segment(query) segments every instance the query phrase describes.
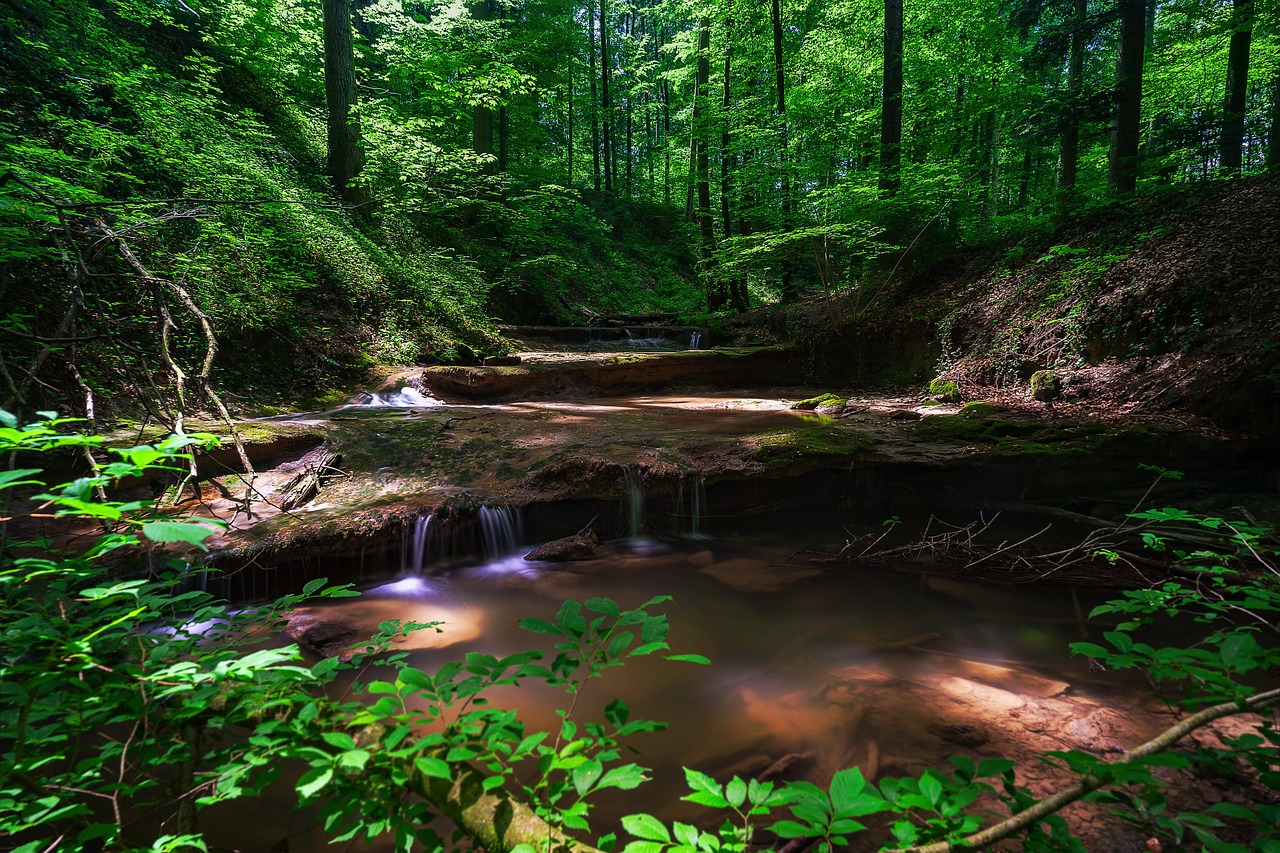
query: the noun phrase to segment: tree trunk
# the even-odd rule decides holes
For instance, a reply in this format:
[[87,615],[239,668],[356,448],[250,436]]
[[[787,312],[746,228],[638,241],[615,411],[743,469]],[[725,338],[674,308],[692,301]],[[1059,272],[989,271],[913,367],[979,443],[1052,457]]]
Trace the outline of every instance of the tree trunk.
[[1238,175],[1242,167],[1249,60],[1253,21],[1254,0],[1233,0],[1233,32],[1230,40],[1220,153],[1220,166],[1225,173]]
[[1074,0],[1067,83],[1069,106],[1064,115],[1061,132],[1058,185],[1066,196],[1073,194],[1077,178],[1079,154],[1081,82],[1084,68],[1087,18],[1087,0]]
[[[730,150],[731,140],[730,126],[731,116],[731,81],[734,29],[734,22],[730,13],[725,20],[725,49],[722,86],[720,156],[721,160],[721,207],[722,231],[725,239],[732,237],[732,226],[731,199],[732,194],[731,179],[731,164],[734,158]],[[744,276],[740,273],[734,275],[733,281],[729,282],[729,298],[737,310],[745,310],[750,306],[745,302],[746,284],[738,282]]]
[[1140,147],[1140,126],[1145,36],[1145,0],[1118,0],[1121,23],[1109,158],[1108,181],[1111,192],[1117,194],[1129,193],[1135,189],[1138,172]]
[[[477,104],[473,107],[472,118],[472,137],[474,153],[483,157],[492,158],[494,145],[494,121],[493,110],[486,105]],[[477,0],[477,2],[470,3],[468,7],[473,18],[479,21],[488,21],[492,19],[492,10],[489,0]],[[487,161],[481,173],[492,174],[498,164]]]
[[626,196],[629,200],[633,194],[633,123],[633,97],[629,94],[626,100],[626,129],[625,162]]
[[600,5],[601,82],[602,88],[604,178],[605,192],[612,192],[614,179],[614,158],[612,134],[612,124],[613,118],[611,106],[610,81],[609,28],[606,0],[601,0]]
[[[785,71],[783,49],[783,33],[781,13],[781,0],[773,0],[771,5],[777,102],[776,111],[780,123],[781,141],[779,155],[781,171],[782,201],[782,229],[790,229],[792,220],[791,184],[788,152],[789,144],[786,111]],[[780,263],[781,295],[783,301],[792,301],[799,295],[793,279],[792,266],[788,251],[784,248]]]
[[589,62],[590,97],[592,124],[593,180],[594,191],[599,192],[601,188],[600,133],[596,69],[596,24],[595,7],[592,0],[588,0]]
[[1267,165],[1270,172],[1280,174],[1280,69],[1274,73],[1272,80],[1272,99],[1267,152]]
[[567,179],[566,186],[573,187],[573,179],[574,129],[574,112],[573,89],[572,61],[569,68],[567,91],[568,110],[567,119],[568,148],[567,155]]
[[703,274],[705,278],[708,309],[714,311],[723,307],[727,301],[727,293],[723,284],[713,272],[715,237],[711,204],[709,177],[709,159],[706,122],[703,113],[709,86],[710,23],[708,18],[702,16],[698,23],[698,51],[695,100],[693,116],[697,206],[703,258]]
[[901,145],[902,137],[902,98],[903,76],[902,58],[903,42],[903,9],[902,0],[885,0],[884,9],[883,78],[879,186],[884,196],[891,197],[900,186]]
[[338,192],[348,203],[358,205],[370,201],[365,187],[352,184],[362,169],[364,160],[359,122],[352,109],[357,102],[350,4],[347,0],[323,0],[324,68],[328,138],[328,169]]

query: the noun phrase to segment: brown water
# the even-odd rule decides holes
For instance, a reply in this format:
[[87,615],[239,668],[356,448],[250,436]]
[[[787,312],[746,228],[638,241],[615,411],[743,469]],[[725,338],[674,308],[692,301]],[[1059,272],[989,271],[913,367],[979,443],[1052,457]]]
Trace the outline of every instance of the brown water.
[[[884,572],[830,573],[787,562],[796,544],[698,542],[623,544],[605,559],[566,565],[532,564],[516,558],[378,585],[361,596],[312,608],[314,615],[374,627],[383,620],[445,621],[444,633],[419,632],[406,642],[412,665],[430,670],[471,650],[500,655],[542,646],[545,639],[517,628],[521,617],[552,618],[563,599],[608,596],[629,607],[661,593],[675,596],[667,606],[673,651],[702,653],[714,661],[712,668],[647,658],[614,670],[586,690],[574,716],[598,719],[607,702],[622,697],[636,716],[670,722],[669,731],[636,738],[637,762],[654,769],[654,782],[618,800],[602,799],[595,826],[602,834],[620,814],[650,810],[671,819],[697,820],[700,810],[677,801],[683,790],[682,764],[720,777],[784,769],[782,776],[826,783],[835,769],[856,764],[873,776],[914,774],[960,752],[979,757],[1085,745],[1125,734],[1102,714],[1132,717],[1138,703],[1133,688],[1089,673],[1087,662],[1069,655],[1067,643],[1080,638],[1076,607],[1068,590],[988,588]],[[310,817],[268,800],[236,806],[233,835],[215,841],[244,850],[264,850],[289,835],[291,851],[327,849]],[[494,693],[493,704],[517,707],[529,728],[552,727],[567,697],[543,686],[526,685]],[[888,647],[926,634],[909,648]]]

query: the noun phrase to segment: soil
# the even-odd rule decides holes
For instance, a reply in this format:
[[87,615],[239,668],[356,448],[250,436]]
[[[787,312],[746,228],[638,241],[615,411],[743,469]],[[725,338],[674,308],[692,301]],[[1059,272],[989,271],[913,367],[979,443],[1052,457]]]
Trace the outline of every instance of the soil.
[[1134,197],[1035,233],[1016,235],[930,265],[927,259],[902,258],[897,270],[906,271],[887,282],[871,281],[832,300],[814,299],[800,305],[759,309],[732,320],[729,329],[741,339],[795,339],[813,376],[824,381],[873,385],[924,384],[937,375],[956,382],[968,400],[991,400],[1007,406],[1030,403],[1030,374],[1051,367],[1066,383],[1063,401],[1053,404],[1074,419],[1158,418],[1187,428],[1273,435],[1280,429],[1280,259],[1280,178],[1259,177]]

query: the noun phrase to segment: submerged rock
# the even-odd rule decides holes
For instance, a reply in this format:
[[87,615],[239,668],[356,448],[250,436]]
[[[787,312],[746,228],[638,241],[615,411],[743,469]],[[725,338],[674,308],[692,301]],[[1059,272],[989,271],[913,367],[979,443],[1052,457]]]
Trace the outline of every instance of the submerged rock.
[[535,548],[523,557],[528,561],[563,562],[594,559],[598,554],[598,542],[595,537],[575,534],[548,542]]

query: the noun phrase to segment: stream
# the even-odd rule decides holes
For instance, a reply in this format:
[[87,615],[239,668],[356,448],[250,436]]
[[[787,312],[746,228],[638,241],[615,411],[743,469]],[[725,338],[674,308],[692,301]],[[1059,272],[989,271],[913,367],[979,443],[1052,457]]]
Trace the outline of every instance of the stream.
[[[856,764],[870,777],[914,774],[953,755],[1018,758],[1042,749],[1083,748],[1110,751],[1158,724],[1153,703],[1130,678],[1090,671],[1088,661],[1070,656],[1067,645],[1081,636],[1071,590],[1044,587],[988,588],[953,580],[939,581],[884,571],[828,573],[787,562],[801,540],[776,535],[750,540],[625,540],[612,544],[600,559],[570,564],[530,563],[518,554],[447,569],[416,572],[365,587],[363,596],[301,607],[293,622],[309,630],[340,625],[371,633],[384,620],[444,621],[443,632],[417,631],[400,644],[413,665],[430,671],[470,650],[502,655],[546,645],[516,625],[524,616],[551,619],[564,599],[608,596],[626,608],[661,594],[675,597],[661,609],[670,616],[672,651],[706,654],[713,667],[644,657],[612,671],[586,690],[576,712],[577,719],[601,719],[604,706],[616,697],[628,702],[634,716],[669,722],[668,732],[637,736],[638,762],[653,769],[654,782],[626,795],[601,798],[594,827],[603,834],[624,814],[646,810],[684,821],[706,820],[710,813],[677,801],[684,791],[682,766],[696,767],[723,780],[732,775],[828,782],[833,771]],[[237,832],[217,842],[242,849],[267,850],[288,830],[290,851],[329,849],[307,813],[291,813],[268,799],[235,804]],[[541,685],[527,684],[491,693],[494,705],[518,708],[529,730],[556,726],[555,710],[567,706],[565,695]],[[1078,594],[1086,611],[1105,594]]]
[[[856,765],[871,779],[918,774],[957,755],[1015,760],[1020,784],[1045,797],[1070,779],[1035,758],[1044,751],[1078,749],[1109,759],[1165,729],[1169,713],[1144,682],[1070,655],[1069,644],[1107,630],[1082,618],[1115,591],[1028,584],[1000,586],[916,573],[918,566],[813,564],[808,556],[839,551],[849,536],[876,534],[885,518],[903,516],[902,530],[918,533],[940,508],[968,521],[1004,502],[1032,508],[1068,497],[1088,513],[1129,511],[1153,479],[1126,455],[999,455],[995,439],[938,440],[910,425],[943,413],[902,398],[847,406],[842,421],[789,410],[783,398],[727,393],[456,406],[406,388],[361,396],[344,409],[289,418],[335,431],[350,472],[279,524],[313,531],[367,529],[324,550],[283,551],[272,572],[232,571],[218,591],[234,600],[277,594],[318,576],[357,584],[363,595],[300,606],[288,624],[311,662],[370,635],[386,620],[443,622],[443,632],[418,631],[397,644],[412,666],[430,671],[473,650],[500,656],[550,644],[518,627],[521,618],[552,619],[563,600],[610,597],[626,608],[666,594],[672,652],[705,654],[712,667],[643,657],[591,684],[574,712],[578,720],[601,719],[605,705],[620,697],[636,716],[670,723],[669,731],[636,737],[637,762],[653,769],[653,781],[634,792],[599,797],[592,837],[614,830],[621,815],[644,811],[710,828],[711,813],[682,802],[685,765],[718,778],[804,779],[825,786],[838,769]],[[229,849],[305,851],[328,849],[313,813],[291,811],[287,778],[275,797],[236,803],[232,820],[209,819],[210,840]],[[1160,499],[1180,503],[1204,492],[1268,494],[1271,473],[1223,463],[1224,455],[1147,440],[1137,460],[1215,471],[1193,488],[1164,484]],[[555,729],[566,695],[528,682],[490,693],[494,706],[517,708],[528,730]],[[525,561],[530,548],[595,523],[609,540],[594,559],[563,564]],[[1137,849],[1121,823],[1098,806],[1077,805],[1067,813],[1090,851]],[[1171,808],[1203,808],[1223,796],[1212,784],[1183,784]],[[455,495],[471,495],[470,516],[435,510]],[[1045,520],[1015,515],[1014,528],[1034,532]],[[1077,433],[1067,430],[1061,443],[1072,452]],[[1229,735],[1225,724],[1204,738]]]

